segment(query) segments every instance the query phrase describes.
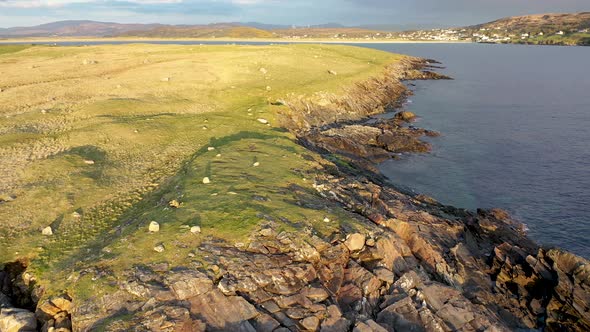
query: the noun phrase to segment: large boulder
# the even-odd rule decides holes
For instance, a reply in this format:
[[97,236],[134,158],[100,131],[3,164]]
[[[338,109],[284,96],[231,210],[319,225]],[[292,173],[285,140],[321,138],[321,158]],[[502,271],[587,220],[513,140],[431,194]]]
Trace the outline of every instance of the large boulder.
[[12,308],[2,308],[0,311],[0,331],[5,332],[33,332],[37,331],[37,321],[33,312],[24,309]]
[[409,111],[402,111],[397,113],[396,112],[395,118],[401,120],[409,122],[416,118],[416,115],[413,113]]
[[365,239],[366,239],[365,235],[357,233],[349,235],[344,243],[351,252],[359,251],[362,250],[365,244]]

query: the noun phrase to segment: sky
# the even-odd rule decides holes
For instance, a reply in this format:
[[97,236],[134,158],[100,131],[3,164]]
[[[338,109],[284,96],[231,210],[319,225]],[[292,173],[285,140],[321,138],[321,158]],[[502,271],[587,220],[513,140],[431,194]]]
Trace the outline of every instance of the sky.
[[204,24],[222,22],[259,22],[263,23],[301,26],[328,23],[338,23],[350,26],[372,24],[383,24],[431,27],[432,26],[461,26],[486,22],[502,17],[537,13],[590,11],[590,0],[0,0],[0,27],[28,26],[62,20],[92,20],[125,23]]

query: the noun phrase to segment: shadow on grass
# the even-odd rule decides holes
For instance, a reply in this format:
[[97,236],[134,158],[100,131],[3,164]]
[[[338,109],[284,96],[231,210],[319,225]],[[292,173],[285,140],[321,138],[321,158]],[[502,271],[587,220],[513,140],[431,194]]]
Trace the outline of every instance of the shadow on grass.
[[164,117],[178,116],[178,114],[168,112],[164,113],[161,113],[141,115],[100,115],[96,118],[105,118],[112,119],[114,123],[128,123],[140,121],[145,121],[151,119],[159,118]]
[[52,158],[69,155],[76,155],[83,159],[86,162],[92,163],[85,166],[80,173],[81,175],[92,179],[101,184],[106,184],[107,178],[104,174],[108,167],[112,165],[108,158],[107,152],[97,146],[89,145],[75,147],[53,156]]
[[[242,131],[235,134],[220,138],[212,138],[209,143],[201,148],[184,161],[174,175],[164,180],[158,189],[145,195],[139,202],[129,207],[121,214],[107,221],[108,216],[100,216],[101,220],[84,219],[80,220],[80,234],[68,234],[61,237],[58,232],[57,241],[49,245],[36,264],[48,269],[70,270],[75,266],[85,265],[85,261],[92,262],[90,255],[98,257],[104,247],[113,244],[122,236],[130,235],[140,230],[143,220],[140,216],[162,204],[161,197],[176,190],[192,173],[193,163],[208,152],[208,146],[214,146],[220,148],[242,140],[272,140],[283,137],[279,135],[248,131]],[[93,146],[86,146],[68,150],[66,154],[77,154],[85,158],[93,158],[99,161],[106,159],[106,153]],[[246,202],[240,202],[240,204],[259,211],[265,215],[272,213],[272,209],[256,203],[251,198]],[[231,212],[239,211],[241,206],[232,205]],[[201,220],[196,216],[190,222],[201,224]],[[276,147],[291,151],[291,147],[272,145]],[[102,205],[107,206],[109,202],[106,202]],[[295,228],[298,223],[292,223]],[[70,248],[76,248],[70,252]],[[207,168],[211,167],[209,162]]]

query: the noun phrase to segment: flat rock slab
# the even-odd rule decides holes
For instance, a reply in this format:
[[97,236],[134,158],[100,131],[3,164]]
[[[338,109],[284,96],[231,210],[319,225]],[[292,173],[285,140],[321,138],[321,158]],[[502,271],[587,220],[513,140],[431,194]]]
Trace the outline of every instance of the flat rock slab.
[[212,331],[227,331],[238,330],[242,323],[258,316],[259,314],[255,307],[243,298],[239,296],[226,296],[220,291],[215,289],[207,293],[190,299],[191,310],[192,314],[203,320]]

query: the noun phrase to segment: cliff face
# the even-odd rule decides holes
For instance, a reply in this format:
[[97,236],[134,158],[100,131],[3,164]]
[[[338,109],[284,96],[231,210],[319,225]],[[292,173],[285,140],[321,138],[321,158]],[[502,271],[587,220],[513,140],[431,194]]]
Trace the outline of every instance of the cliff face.
[[[74,302],[66,295],[53,297],[37,304],[36,316],[44,325],[44,330],[69,331],[105,330],[110,331],[498,331],[543,328],[549,331],[586,331],[590,329],[590,269],[586,260],[561,251],[539,248],[505,212],[498,210],[472,212],[442,205],[425,196],[410,196],[391,187],[374,170],[373,163],[400,151],[425,151],[429,147],[418,138],[431,132],[405,127],[402,117],[387,121],[368,123],[361,121],[368,115],[382,112],[409,93],[400,81],[412,78],[443,78],[422,69],[428,64],[415,58],[389,69],[387,75],[357,85],[344,96],[317,95],[310,99],[283,101],[292,108],[282,116],[285,126],[294,132],[304,146],[322,153],[322,158],[310,157],[317,170],[301,175],[314,181],[313,191],[294,185],[289,188],[295,204],[325,211],[342,209],[356,222],[343,225],[329,236],[323,236],[310,228],[294,232],[284,226],[294,222],[261,214],[262,223],[251,233],[248,243],[233,246],[213,240],[203,242],[198,249],[202,254],[202,261],[179,267],[164,263],[130,267],[112,286],[110,295]],[[34,281],[18,269],[4,276],[2,292],[23,297]],[[0,317],[0,331],[11,316]],[[97,270],[84,272],[95,275],[109,272]]]

